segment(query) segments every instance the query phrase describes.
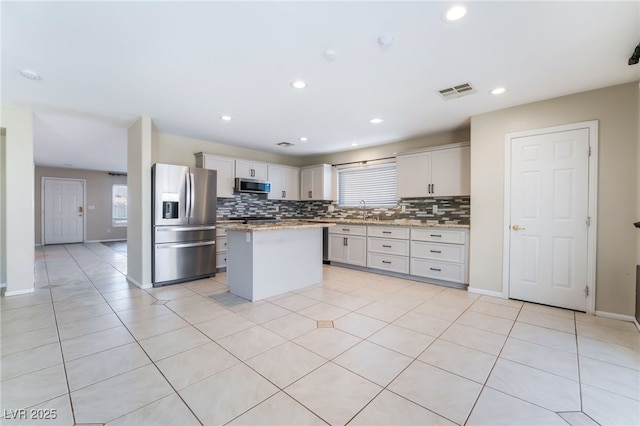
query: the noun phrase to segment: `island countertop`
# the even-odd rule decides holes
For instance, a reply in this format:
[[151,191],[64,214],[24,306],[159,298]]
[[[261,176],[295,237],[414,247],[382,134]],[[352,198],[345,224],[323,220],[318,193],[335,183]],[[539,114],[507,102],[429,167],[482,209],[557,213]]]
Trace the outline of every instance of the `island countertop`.
[[307,229],[329,227],[336,225],[332,222],[319,222],[303,220],[282,220],[284,221],[275,222],[247,224],[223,222],[218,224],[219,227],[228,231],[254,232],[265,231],[273,231],[297,229]]

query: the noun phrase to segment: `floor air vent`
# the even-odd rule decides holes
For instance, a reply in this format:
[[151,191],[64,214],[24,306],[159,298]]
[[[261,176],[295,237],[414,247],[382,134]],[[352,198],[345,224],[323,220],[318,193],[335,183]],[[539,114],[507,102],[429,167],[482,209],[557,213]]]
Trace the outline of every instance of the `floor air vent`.
[[458,98],[464,96],[469,95],[476,92],[475,88],[469,83],[466,83],[444,89],[437,91],[443,99],[451,99]]

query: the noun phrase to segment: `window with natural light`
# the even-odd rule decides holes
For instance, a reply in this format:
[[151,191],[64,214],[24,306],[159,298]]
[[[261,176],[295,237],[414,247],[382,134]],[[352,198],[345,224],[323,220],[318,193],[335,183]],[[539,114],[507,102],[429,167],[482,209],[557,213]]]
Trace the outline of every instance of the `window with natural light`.
[[358,206],[363,199],[367,207],[372,206],[390,206],[397,205],[396,180],[396,164],[394,162],[375,165],[367,165],[341,169],[338,170],[338,204],[341,206]]
[[127,226],[127,186],[119,184],[114,184],[112,188],[112,222],[113,226]]

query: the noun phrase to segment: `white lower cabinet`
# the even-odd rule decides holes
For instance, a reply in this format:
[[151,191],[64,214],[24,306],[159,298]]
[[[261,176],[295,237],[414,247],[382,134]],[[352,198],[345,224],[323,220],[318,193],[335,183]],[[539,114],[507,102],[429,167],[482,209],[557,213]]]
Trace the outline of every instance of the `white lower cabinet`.
[[366,226],[353,225],[355,226],[335,226],[330,228],[329,233],[329,260],[337,262],[359,266],[367,266],[366,245],[367,245],[366,236]]
[[370,268],[405,274],[409,274],[409,262],[410,246],[409,242],[410,228],[396,227],[368,226],[368,242],[367,266]]
[[440,281],[457,284],[468,284],[468,229],[461,229],[372,225],[368,226],[339,224],[329,229],[329,260],[342,263],[366,267],[375,270],[383,271],[416,277],[421,281],[436,282]]
[[227,268],[227,250],[228,240],[227,233],[226,229],[222,229],[218,227],[216,230],[216,269]]
[[468,283],[467,263],[468,243],[468,232],[464,229],[456,230],[433,228],[411,228],[411,248],[410,271],[411,275],[463,284]]

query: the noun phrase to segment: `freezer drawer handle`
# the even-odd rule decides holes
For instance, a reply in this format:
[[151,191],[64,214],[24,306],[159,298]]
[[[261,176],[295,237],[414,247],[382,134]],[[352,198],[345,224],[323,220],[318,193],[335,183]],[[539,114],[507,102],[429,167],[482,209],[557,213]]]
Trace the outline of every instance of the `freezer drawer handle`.
[[441,272],[441,269],[439,268],[430,268],[430,270],[435,271]]
[[204,246],[215,245],[215,241],[208,241],[204,242],[193,243],[177,244],[158,244],[156,245],[156,249],[180,248],[184,248],[197,247]]
[[189,227],[156,227],[156,230],[159,232],[190,231],[215,230],[215,226],[201,226],[195,227],[191,226]]

